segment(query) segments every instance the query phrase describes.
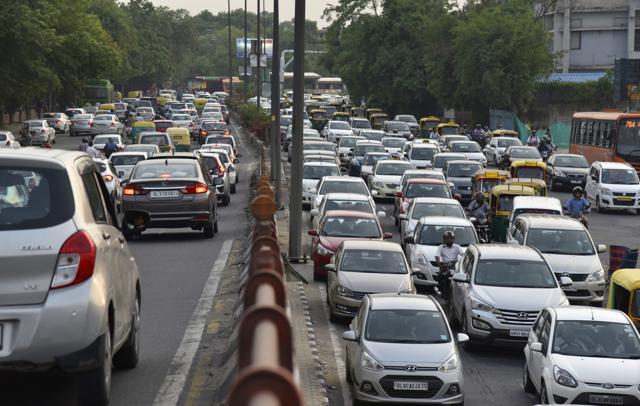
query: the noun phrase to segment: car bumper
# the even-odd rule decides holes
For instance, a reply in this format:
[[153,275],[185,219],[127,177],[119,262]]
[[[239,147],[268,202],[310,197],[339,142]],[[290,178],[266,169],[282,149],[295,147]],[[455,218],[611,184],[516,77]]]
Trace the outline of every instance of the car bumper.
[[553,176],[553,181],[554,185],[562,187],[566,187],[566,188],[579,186],[584,188],[586,184],[586,177],[578,177],[580,178],[575,177],[565,176],[561,177],[557,176]]
[[[427,404],[449,405],[454,404],[460,404],[464,402],[462,369],[448,373],[442,373],[437,371],[413,372],[407,372],[403,370],[392,370],[386,369],[379,371],[372,371],[362,368],[357,368],[354,374],[354,388],[357,399],[365,402],[378,403]],[[429,389],[425,391],[414,391],[394,390],[394,383],[398,381],[403,382],[427,382]],[[368,382],[373,389],[368,391],[364,388]]]
[[170,206],[163,202],[160,204],[141,202],[131,202],[129,197],[123,197],[122,208],[125,218],[129,224],[133,224],[132,217],[141,214],[145,219],[144,225],[137,227],[139,231],[150,228],[177,228],[198,226],[209,221],[210,217],[209,204],[208,200],[186,202],[182,202]]
[[397,188],[396,187],[390,188],[386,186],[379,186],[373,185],[372,187],[372,191],[375,190],[378,194],[373,197],[378,198],[395,198],[395,193],[397,192]]
[[574,282],[569,288],[563,288],[566,297],[571,301],[596,302],[602,302],[604,297],[604,291],[607,283],[603,281],[598,283],[594,282]]
[[[92,368],[98,365],[97,353],[87,354],[87,350],[102,336],[107,312],[106,305],[109,301],[105,294],[102,284],[91,278],[81,284],[49,292],[44,303],[35,305],[7,306],[0,307],[0,318],[2,326],[2,348],[0,352],[0,370],[42,370],[57,366],[68,372]],[[72,362],[75,358],[79,362]]]
[[532,326],[533,322],[529,325],[505,325],[498,321],[492,313],[482,312],[475,310],[471,310],[467,316],[467,333],[474,342],[479,342],[485,344],[490,344],[510,346],[524,346],[527,341],[529,332]]
[[412,264],[412,267],[419,271],[420,273],[419,275],[415,275],[412,277],[415,285],[418,286],[428,287],[431,286],[438,286],[437,277],[439,270],[437,267],[433,267],[430,265]]
[[[557,384],[553,379],[549,379],[549,381],[546,385],[550,402],[560,404],[605,404],[636,405],[640,403],[640,399],[637,385],[631,385],[627,388],[620,388],[604,389],[598,384],[593,384],[589,385],[580,381],[575,389]],[[622,403],[615,402],[622,398]],[[595,400],[592,396],[598,397]]]
[[602,208],[619,210],[632,209],[640,209],[640,198],[634,198],[630,200],[621,200],[614,196],[605,195],[607,196],[600,196],[600,205]]
[[340,316],[349,317],[354,317],[357,313],[360,307],[361,299],[352,298],[343,296],[338,294],[334,292],[330,292],[332,301],[330,301],[333,313]]

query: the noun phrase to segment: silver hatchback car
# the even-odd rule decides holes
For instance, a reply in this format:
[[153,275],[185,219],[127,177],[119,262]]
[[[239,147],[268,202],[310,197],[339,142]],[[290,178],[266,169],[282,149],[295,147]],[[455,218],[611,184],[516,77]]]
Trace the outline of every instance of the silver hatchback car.
[[124,238],[116,226],[115,215],[106,187],[92,160],[81,152],[40,149],[23,149],[0,153],[0,282],[0,368],[18,371],[37,371],[55,368],[67,372],[77,373],[81,405],[105,405],[109,402],[112,365],[123,368],[132,368],[137,365],[139,350],[140,301],[141,297],[138,268]]

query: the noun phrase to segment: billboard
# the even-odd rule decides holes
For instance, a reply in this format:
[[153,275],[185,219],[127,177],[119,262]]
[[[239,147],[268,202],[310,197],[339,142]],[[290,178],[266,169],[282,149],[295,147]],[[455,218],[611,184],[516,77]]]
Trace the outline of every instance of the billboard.
[[640,101],[640,59],[630,59],[622,58],[615,60],[614,69],[614,98],[615,102],[626,101],[636,102]]
[[[248,57],[252,52],[252,50],[256,50],[257,43],[257,39],[253,38],[236,38],[236,56],[238,60],[243,60],[245,53],[245,47],[247,47],[246,52]],[[261,49],[261,53],[266,54],[269,60],[271,59],[273,54],[273,39],[261,39],[262,48]]]

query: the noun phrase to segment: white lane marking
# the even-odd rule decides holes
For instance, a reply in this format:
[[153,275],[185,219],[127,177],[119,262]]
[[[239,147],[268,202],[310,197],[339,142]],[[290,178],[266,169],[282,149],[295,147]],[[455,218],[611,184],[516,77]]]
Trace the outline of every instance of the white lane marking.
[[176,352],[163,382],[153,402],[153,406],[173,406],[177,405],[184,388],[192,363],[201,341],[204,329],[218,289],[218,284],[231,250],[233,240],[225,240],[209,275],[195,309],[186,328],[183,338]]
[[318,287],[320,293],[322,305],[326,315],[329,327],[332,347],[341,388],[342,388],[343,406],[351,405],[351,400],[349,394],[350,389],[347,387],[346,378],[346,366],[345,366],[343,349],[341,339],[341,335],[338,334],[333,323],[329,321],[330,311],[327,302],[326,285],[321,283]]

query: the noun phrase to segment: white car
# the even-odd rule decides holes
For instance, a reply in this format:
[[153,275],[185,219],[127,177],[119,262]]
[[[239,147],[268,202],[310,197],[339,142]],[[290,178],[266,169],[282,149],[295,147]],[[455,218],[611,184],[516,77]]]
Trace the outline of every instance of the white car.
[[363,137],[357,136],[348,135],[350,136],[342,136],[337,146],[338,155],[341,162],[344,166],[349,165],[350,159],[349,153],[353,150],[357,141],[362,140],[367,140]]
[[193,120],[191,116],[188,114],[178,113],[171,115],[171,120],[173,121],[174,127],[189,128],[189,126],[193,124]]
[[122,189],[116,169],[110,161],[105,159],[95,159],[93,160],[102,176],[103,180],[111,198],[111,202],[116,210],[116,213],[120,213],[122,206]]
[[382,160],[376,162],[369,177],[368,182],[369,187],[374,197],[387,198],[394,198],[402,176],[405,170],[413,169],[413,166],[410,162],[397,160]]
[[390,137],[386,136],[381,139],[381,142],[387,152],[391,154],[396,153],[401,153],[407,141],[404,137],[396,137],[392,136]]
[[357,193],[326,193],[323,197],[317,209],[315,208],[311,210],[312,229],[318,229],[320,221],[326,212],[330,210],[341,210],[367,212],[378,216],[379,220],[383,218],[387,215],[382,211],[376,212],[376,205],[371,196]]
[[324,196],[329,193],[353,193],[363,195],[369,197],[370,193],[365,183],[361,178],[346,176],[324,176],[312,191],[313,193],[312,209],[318,210]]
[[302,205],[310,210],[313,205],[313,202],[316,195],[316,189],[321,179],[326,176],[340,176],[340,170],[338,166],[332,163],[318,162],[308,162],[303,164],[302,183]]
[[220,148],[221,149],[207,149],[207,152],[211,152],[217,154],[219,160],[225,167],[229,176],[230,186],[230,193],[236,193],[236,186],[239,181],[238,170],[239,158],[231,158],[228,151]]
[[449,144],[449,151],[453,153],[461,153],[465,155],[467,160],[471,160],[479,162],[485,167],[487,163],[487,159],[482,151],[481,147],[477,142],[473,141],[454,141]]
[[439,216],[466,219],[466,215],[464,209],[458,200],[452,198],[432,197],[419,197],[413,199],[409,205],[404,211],[404,213],[399,215],[400,237],[401,244],[404,244],[404,238],[413,235],[416,226],[422,217],[429,216]]
[[640,181],[634,168],[627,164],[615,162],[593,162],[590,168],[585,189],[586,198],[594,202],[596,212],[611,209],[619,210],[634,209],[640,215]]
[[343,136],[349,136],[353,135],[353,131],[351,127],[348,122],[333,120],[328,121],[323,130],[323,136],[329,141],[336,143],[338,143]]
[[133,169],[137,163],[143,160],[147,159],[147,153],[143,152],[116,152],[111,155],[109,159],[116,171],[118,178],[124,180],[129,178]]
[[592,307],[570,306],[561,308],[548,307],[542,310],[529,334],[527,343],[524,348],[525,362],[523,370],[523,387],[526,392],[539,393],[539,403],[552,404],[640,405],[640,392],[638,386],[640,379],[640,338],[634,325],[625,314],[619,311]]
[[102,151],[109,140],[110,139],[114,140],[113,141],[118,147],[120,151],[124,151],[124,142],[119,134],[101,134],[103,135],[98,135],[94,137],[93,141],[94,145],[92,146],[99,151]]
[[[405,237],[404,242],[408,259],[410,266],[421,273],[413,276],[415,286],[434,287],[439,275],[439,269],[436,265],[436,255],[438,248],[443,242],[443,234],[447,231],[454,231],[456,243],[464,249],[471,244],[478,244],[478,238],[473,225],[470,221],[464,218],[455,217],[427,216],[420,218],[413,232]],[[440,205],[440,210],[455,210],[455,206]]]
[[485,147],[483,151],[485,155],[487,160],[495,166],[502,160],[502,155],[509,146],[522,146],[522,142],[518,138],[510,137],[493,137],[489,143]]
[[362,160],[362,164],[360,168],[360,175],[362,179],[367,180],[372,173],[373,167],[377,161],[384,160],[392,160],[391,154],[387,152],[367,152]]
[[38,119],[33,120],[29,120],[24,122],[22,128],[21,133],[26,135],[28,133],[31,138],[31,145],[41,145],[47,143],[56,143],[56,132],[54,128],[50,126],[46,120]]
[[421,169],[431,168],[433,158],[436,154],[440,152],[439,148],[437,145],[429,143],[412,143],[406,152],[406,157],[416,168]]
[[0,131],[0,148],[20,148],[21,146],[11,131]]
[[437,179],[445,181],[444,173],[440,170],[432,169],[410,169],[405,171],[402,177],[399,185],[404,184],[408,179],[419,178]]
[[408,294],[393,294],[376,294],[365,296],[359,310],[350,327],[342,336],[346,344],[346,379],[351,388],[353,406],[365,401],[381,404],[397,403],[462,405],[464,401],[464,390],[462,361],[456,344],[465,342],[468,338],[465,334],[453,334],[443,310],[436,300],[428,296]]

